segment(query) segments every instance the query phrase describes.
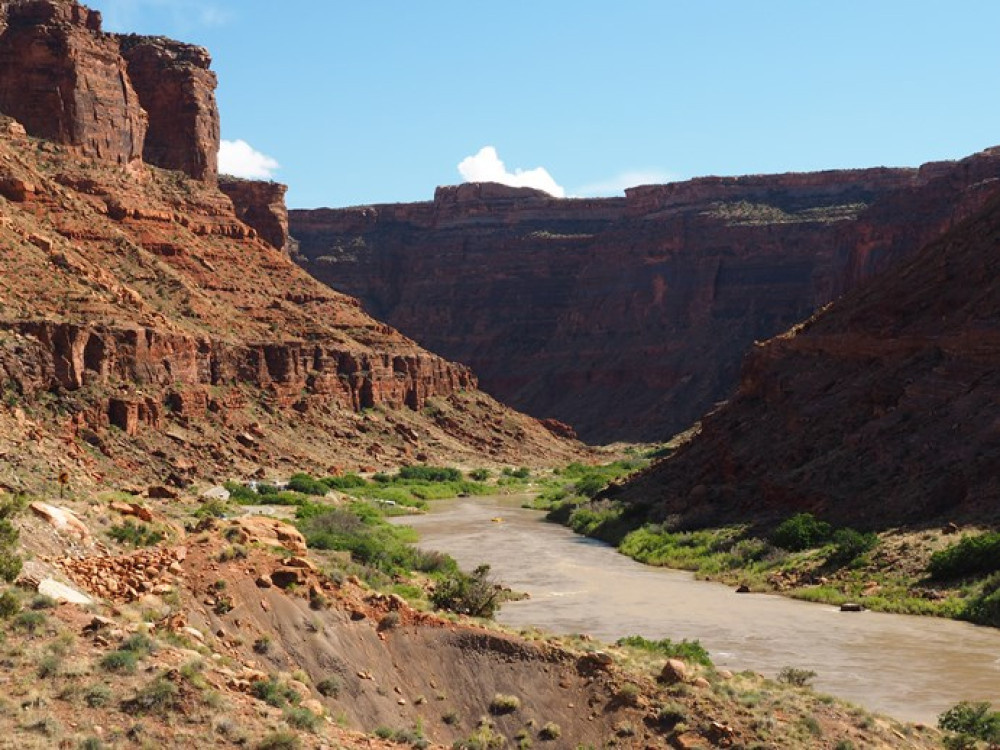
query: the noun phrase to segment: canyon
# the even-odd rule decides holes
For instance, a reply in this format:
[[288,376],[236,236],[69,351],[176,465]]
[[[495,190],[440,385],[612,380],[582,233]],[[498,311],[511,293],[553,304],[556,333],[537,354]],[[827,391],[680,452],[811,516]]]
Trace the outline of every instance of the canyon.
[[290,232],[297,242],[297,261],[316,278],[361,300],[367,310],[433,350],[473,368],[485,390],[517,408],[571,425],[588,442],[664,440],[687,428],[731,394],[738,381],[742,358],[754,343],[783,332],[856,285],[912,253],[979,208],[995,190],[1000,170],[1000,151],[988,150],[956,162],[929,163],[918,168],[879,168],[811,173],[705,178],[627,189],[625,198],[558,199],[530,189],[479,183],[438,189],[432,202],[289,211]]

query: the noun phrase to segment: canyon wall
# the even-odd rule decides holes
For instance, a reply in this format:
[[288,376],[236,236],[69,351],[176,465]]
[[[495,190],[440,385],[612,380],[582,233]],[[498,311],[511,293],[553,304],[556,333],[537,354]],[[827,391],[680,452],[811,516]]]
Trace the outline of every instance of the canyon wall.
[[753,349],[745,363],[737,392],[731,401],[704,419],[702,431],[670,456],[609,495],[634,504],[641,517],[688,526],[779,519],[804,510],[854,528],[953,522],[994,523],[1000,495],[1000,442],[996,406],[1000,399],[1000,195],[996,195],[981,211],[911,257],[857,287],[804,324]]
[[180,170],[195,178],[212,182],[215,178],[220,137],[219,116],[214,94],[217,78],[209,69],[211,58],[205,49],[159,37],[105,34],[101,29],[101,14],[70,0],[24,0],[0,5],[0,112],[18,120],[31,135],[74,147],[80,155],[132,166],[142,160],[160,167]]
[[526,412],[571,424],[587,441],[661,440],[689,426],[734,390],[744,353],[756,342],[783,332],[859,282],[924,244],[982,205],[1000,174],[1000,152],[988,151],[958,162],[929,164],[917,169],[874,169],[763,176],[701,178],[680,183],[632,188],[624,199],[556,199],[537,191],[486,184],[439,188],[432,202],[290,212],[291,234],[299,243],[299,260],[312,275],[336,289],[360,298],[368,310],[433,350],[473,367],[486,391]]
[[233,202],[237,216],[244,222],[255,229],[262,238],[278,250],[287,250],[289,240],[288,213],[285,201],[286,185],[268,181],[249,180],[225,176],[219,180],[219,187]]

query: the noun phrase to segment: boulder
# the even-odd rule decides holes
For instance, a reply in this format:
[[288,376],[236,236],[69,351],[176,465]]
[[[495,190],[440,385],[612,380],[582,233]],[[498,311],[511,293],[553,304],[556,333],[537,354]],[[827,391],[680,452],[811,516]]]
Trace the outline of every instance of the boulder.
[[88,540],[91,535],[86,525],[70,510],[39,501],[35,501],[28,506],[35,514],[43,519],[59,532],[77,537],[82,540]]
[[668,659],[662,669],[658,679],[659,682],[669,685],[686,682],[689,676],[688,666],[682,660],[676,659]]

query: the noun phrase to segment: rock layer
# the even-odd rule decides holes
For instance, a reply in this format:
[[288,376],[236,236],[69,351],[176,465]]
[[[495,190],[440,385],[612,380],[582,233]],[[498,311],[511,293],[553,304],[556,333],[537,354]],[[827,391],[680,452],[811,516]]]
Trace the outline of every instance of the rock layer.
[[334,288],[359,297],[368,310],[434,350],[474,367],[485,390],[529,413],[569,423],[587,441],[660,440],[686,428],[734,389],[743,355],[753,342],[775,336],[894,260],[912,252],[981,205],[1000,172],[1000,153],[989,151],[958,162],[929,164],[917,169],[877,169],[709,179],[629,189],[625,199],[559,200],[537,191],[486,184],[439,188],[433,202],[290,212],[291,233],[299,243],[299,259],[310,273]]
[[285,201],[287,186],[274,182],[247,180],[225,176],[219,182],[219,187],[232,200],[238,217],[247,224],[257,230],[261,238],[279,250],[287,250],[289,238],[288,221],[288,213]]
[[746,361],[736,396],[704,421],[702,432],[668,458],[612,494],[636,505],[653,521],[671,517],[689,525],[780,518],[804,510],[856,528],[960,520],[995,522],[1000,494],[1000,441],[995,408],[1000,396],[1000,200],[998,193],[983,210],[913,256],[860,286],[799,327],[755,348]]

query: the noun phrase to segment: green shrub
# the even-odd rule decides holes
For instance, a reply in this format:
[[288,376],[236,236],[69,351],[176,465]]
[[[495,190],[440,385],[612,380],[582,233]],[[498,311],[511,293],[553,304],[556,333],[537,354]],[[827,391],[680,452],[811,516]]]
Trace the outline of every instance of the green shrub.
[[864,533],[848,528],[842,528],[835,531],[832,538],[834,549],[828,558],[828,562],[834,565],[843,566],[851,563],[877,546],[879,540],[877,534],[873,532]]
[[561,729],[559,725],[553,722],[547,722],[539,731],[539,738],[545,740],[553,740],[558,739],[561,735]]
[[975,702],[963,701],[941,714],[938,719],[938,726],[942,729],[957,733],[960,738],[969,738],[975,740],[981,740],[993,744],[1000,743],[1000,712],[992,711],[989,702]]
[[256,491],[247,485],[235,482],[226,482],[222,485],[230,492],[230,499],[235,502],[242,505],[253,505],[260,503],[260,497]]
[[303,707],[292,707],[285,710],[285,718],[289,725],[294,728],[311,731],[315,731],[320,722],[320,717],[308,709]]
[[253,643],[252,647],[254,652],[263,655],[269,653],[272,643],[271,639],[266,633],[256,639]]
[[984,581],[979,592],[968,600],[964,606],[960,616],[964,619],[980,624],[996,627],[1000,626],[1000,573],[995,573]]
[[323,697],[337,697],[341,689],[341,682],[339,678],[335,676],[329,676],[319,681],[316,685],[317,690]]
[[349,473],[342,476],[334,477],[328,477],[318,480],[331,489],[344,490],[367,486],[368,482],[362,477],[353,473]]
[[137,524],[130,520],[126,520],[123,524],[112,526],[108,531],[108,535],[117,542],[131,545],[135,547],[152,546],[163,540],[164,536],[161,532],[141,523]]
[[51,609],[57,607],[57,601],[52,597],[42,594],[38,594],[32,598],[29,604],[30,609],[36,610]]
[[42,657],[38,664],[37,673],[38,677],[44,679],[57,676],[62,672],[62,659],[58,654],[50,653]]
[[19,597],[12,590],[8,590],[0,594],[0,618],[5,619],[12,617],[20,611],[21,605]]
[[132,699],[123,702],[122,707],[126,713],[152,713],[161,715],[173,710],[178,707],[179,691],[178,687],[164,676],[159,676],[138,691]]
[[491,477],[491,473],[488,469],[482,468],[478,468],[470,471],[469,474],[469,478],[477,482],[485,482]]
[[498,693],[494,695],[489,707],[490,713],[498,715],[508,714],[516,712],[520,707],[520,700],[517,696]]
[[949,579],[989,573],[1000,570],[1000,533],[988,532],[972,536],[965,536],[957,542],[932,554],[927,571],[936,579]]
[[447,610],[476,617],[489,618],[494,616],[501,603],[500,592],[490,577],[490,565],[480,565],[470,575],[459,571],[448,574],[439,580],[430,598],[432,604],[435,608]]
[[330,488],[326,483],[315,479],[304,473],[296,473],[291,476],[288,482],[288,489],[308,495],[318,496],[322,496],[326,495]]
[[778,526],[776,530],[772,533],[770,541],[774,546],[791,551],[800,551],[821,546],[831,538],[831,525],[819,520],[809,513],[801,513],[788,519]]
[[638,635],[634,635],[619,639],[615,645],[635,648],[669,658],[678,658],[687,661],[708,666],[712,664],[708,651],[702,646],[698,640],[690,641],[685,639],[679,642],[673,642],[669,639],[650,640]]
[[265,680],[254,682],[251,688],[251,693],[257,698],[277,708],[283,708],[289,704],[296,704],[301,700],[301,696],[294,690],[280,682],[276,677],[272,676]]
[[15,628],[31,634],[36,633],[48,621],[46,616],[42,611],[26,610],[19,613],[13,618],[12,623]]
[[458,469],[442,467],[428,466],[405,466],[400,469],[397,475],[399,479],[410,481],[435,482],[457,482],[462,480],[462,474]]
[[155,650],[155,643],[146,633],[134,633],[124,640],[120,647],[121,650],[131,652],[135,654],[140,658],[154,652]]
[[111,702],[112,696],[112,691],[107,685],[100,683],[96,683],[88,688],[84,693],[83,698],[87,705],[93,708],[102,707],[107,705]]
[[100,664],[105,671],[116,673],[135,673],[138,660],[136,652],[128,650],[117,650],[108,653],[101,659]]
[[811,681],[816,675],[816,671],[802,669],[791,667],[784,667],[777,675],[778,681],[789,685],[800,687],[807,687],[811,685]]

